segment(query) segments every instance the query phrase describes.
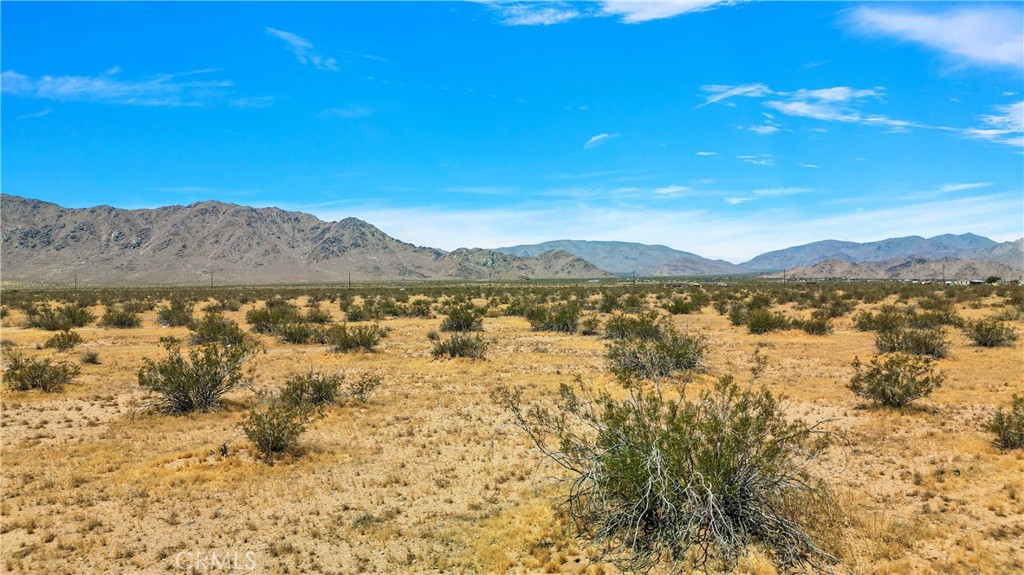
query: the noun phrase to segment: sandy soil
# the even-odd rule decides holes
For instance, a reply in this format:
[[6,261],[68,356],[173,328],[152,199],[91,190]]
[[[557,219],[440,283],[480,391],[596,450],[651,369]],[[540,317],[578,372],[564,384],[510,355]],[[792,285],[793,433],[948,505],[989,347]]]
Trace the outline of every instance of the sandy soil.
[[[348,374],[379,372],[385,384],[366,404],[348,403],[331,408],[302,436],[300,448],[271,467],[257,459],[237,425],[256,398],[250,389],[231,393],[223,410],[184,417],[137,412],[146,397],[135,378],[144,358],[163,358],[159,337],[187,335],[187,329],[158,327],[154,312],[145,313],[143,328],[122,330],[89,327],[78,329],[86,343],[67,353],[35,349],[51,334],[21,327],[24,315],[15,310],[3,321],[2,338],[27,355],[61,357],[76,363],[83,348],[98,351],[101,365],[84,365],[76,383],[55,394],[2,390],[2,571],[6,573],[470,573],[615,572],[609,565],[587,564],[585,544],[566,534],[556,504],[561,490],[556,469],[543,461],[488,397],[498,383],[526,386],[528,397],[543,397],[577,374],[597,386],[615,386],[605,369],[604,342],[592,336],[532,332],[521,317],[487,317],[484,336],[494,339],[485,361],[432,360],[427,332],[437,329],[441,318],[380,321],[391,332],[375,353],[337,354],[317,345],[285,345],[263,335],[266,352],[254,357],[256,389],[278,388],[289,374],[310,369]],[[951,357],[938,363],[948,376],[944,387],[912,408],[896,411],[871,407],[847,391],[853,357],[874,355],[873,334],[853,330],[848,317],[836,321],[833,335],[813,336],[796,331],[751,336],[708,307],[700,314],[673,317],[678,327],[707,335],[713,374],[746,373],[753,350],[761,343],[770,363],[761,381],[788,397],[787,413],[808,420],[828,419],[850,439],[848,447],[831,451],[827,465],[846,517],[842,554],[850,573],[1024,573],[1024,452],[999,452],[981,426],[996,407],[1008,405],[1012,393],[1024,393],[1024,340],[1009,348],[982,349],[950,329]],[[763,574],[775,572],[755,548],[738,572]],[[968,318],[994,314],[993,300],[978,308],[960,310]],[[226,314],[243,325],[245,308]],[[324,303],[340,321],[338,306]]]

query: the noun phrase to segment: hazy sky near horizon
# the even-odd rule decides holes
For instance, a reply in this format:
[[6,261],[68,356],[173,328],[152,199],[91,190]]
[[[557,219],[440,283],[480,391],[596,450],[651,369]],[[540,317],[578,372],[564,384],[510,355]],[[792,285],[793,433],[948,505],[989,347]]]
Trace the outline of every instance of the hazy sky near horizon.
[[213,200],[305,211],[327,220],[358,216],[403,241],[443,248],[489,247],[563,239],[617,240],[659,244],[740,263],[762,252],[821,239],[868,241],[898,236],[972,232],[1003,241],[1024,236],[1024,5],[1019,3],[643,2],[608,2],[0,3],[2,191],[77,208],[103,204],[132,209]]

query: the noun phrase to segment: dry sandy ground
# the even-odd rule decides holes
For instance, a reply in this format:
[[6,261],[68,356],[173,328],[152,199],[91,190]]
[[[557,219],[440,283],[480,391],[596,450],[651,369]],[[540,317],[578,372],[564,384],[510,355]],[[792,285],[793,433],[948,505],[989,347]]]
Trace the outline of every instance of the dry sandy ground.
[[[30,355],[61,356],[76,362],[82,348],[98,351],[102,365],[85,365],[77,382],[58,394],[2,391],[2,573],[392,573],[615,572],[608,565],[587,565],[585,545],[568,536],[555,506],[560,489],[557,470],[543,461],[488,398],[498,383],[526,386],[528,397],[542,397],[577,374],[596,385],[615,385],[605,372],[604,343],[592,336],[531,332],[525,319],[508,317],[485,318],[485,337],[494,338],[486,361],[432,360],[427,335],[441,319],[381,321],[391,332],[376,353],[334,354],[322,346],[283,345],[264,335],[267,352],[254,358],[256,388],[279,387],[289,374],[307,370],[380,373],[385,383],[368,403],[335,406],[302,437],[300,450],[271,467],[255,459],[237,424],[255,400],[251,390],[233,392],[224,410],[191,416],[139,415],[134,410],[148,396],[137,386],[136,373],[144,358],[163,358],[160,336],[187,334],[185,328],[160,328],[150,311],[139,329],[82,328],[85,345],[65,354],[34,348],[51,334],[21,327],[23,316],[15,310],[4,322],[2,337]],[[979,426],[997,406],[1008,406],[1012,392],[1024,393],[1024,341],[1012,348],[976,349],[957,331],[951,331],[952,357],[939,363],[948,376],[945,386],[914,408],[894,412],[865,405],[846,389],[853,358],[874,355],[873,334],[854,331],[848,318],[837,320],[835,334],[821,337],[793,331],[754,336],[707,307],[701,314],[673,318],[680,328],[707,334],[714,373],[746,373],[753,348],[762,342],[771,363],[761,381],[789,397],[787,413],[809,420],[828,419],[849,438],[848,448],[832,450],[828,465],[847,520],[841,543],[846,570],[855,573],[1024,573],[1024,451],[1000,453]],[[774,571],[754,549],[738,572],[764,574]],[[994,308],[961,310],[968,318],[993,314]],[[246,308],[228,315],[242,323]]]

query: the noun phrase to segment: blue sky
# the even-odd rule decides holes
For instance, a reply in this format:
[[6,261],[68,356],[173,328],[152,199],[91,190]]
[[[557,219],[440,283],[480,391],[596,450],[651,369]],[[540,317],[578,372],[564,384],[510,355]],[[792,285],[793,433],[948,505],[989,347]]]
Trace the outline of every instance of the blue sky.
[[566,238],[654,243],[738,262],[772,249],[823,239],[867,241],[897,236],[973,232],[1004,241],[1024,236],[1024,4],[970,3],[706,2],[124,3],[17,3],[0,4],[2,91],[2,191],[77,208],[102,204],[135,208],[216,200],[305,211],[329,220],[358,216],[403,241],[443,248],[488,247]]

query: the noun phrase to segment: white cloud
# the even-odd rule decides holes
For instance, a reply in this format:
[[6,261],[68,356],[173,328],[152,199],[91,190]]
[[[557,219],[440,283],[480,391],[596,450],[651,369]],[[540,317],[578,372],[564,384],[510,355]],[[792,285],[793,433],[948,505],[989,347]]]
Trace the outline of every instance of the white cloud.
[[771,188],[755,189],[751,192],[756,196],[761,197],[793,195],[811,192],[812,190],[807,188],[793,187],[787,187],[785,188]]
[[712,156],[717,155],[717,152],[702,151],[698,151],[697,153],[696,151],[696,155],[701,156]]
[[559,2],[531,2],[529,3],[520,3],[509,5],[498,5],[502,18],[501,24],[512,26],[522,26],[551,25],[564,23],[583,16],[580,12],[570,5]]
[[952,8],[941,12],[889,7],[862,6],[852,11],[850,19],[855,28],[865,33],[891,36],[906,41],[918,43],[939,51],[964,63],[1005,66],[1024,68],[1024,16],[1019,8],[985,6]]
[[632,0],[607,0],[602,3],[602,10],[604,14],[620,17],[621,21],[627,23],[637,23],[661,19],[669,18],[688,13],[706,11],[725,6],[736,4],[738,0],[670,0],[654,1]]
[[0,74],[0,85],[3,93],[23,97],[61,101],[83,101],[142,106],[201,106],[222,103],[232,104],[232,82],[228,80],[205,80],[183,79],[194,74],[161,74],[145,79],[119,79],[109,74],[97,76],[43,76],[34,78],[9,69]]
[[583,147],[589,149],[597,147],[606,143],[612,139],[616,138],[620,134],[614,133],[611,134],[607,133],[603,133],[590,137],[585,143]]
[[762,154],[758,155],[744,155],[736,156],[737,158],[746,163],[759,166],[774,166],[775,162],[774,157],[770,154]]
[[21,120],[38,118],[46,116],[52,113],[52,109],[48,108],[37,112],[23,114],[18,118]]
[[295,56],[302,65],[311,64],[316,68],[320,70],[333,71],[338,71],[338,67],[335,58],[323,56],[317,51],[312,43],[306,39],[293,33],[268,27],[264,30],[269,34],[278,38],[285,42],[286,46]]
[[759,135],[765,136],[772,135],[780,131],[780,128],[776,125],[772,123],[765,123],[767,124],[756,126],[751,126],[747,128],[749,130]]
[[1024,147],[1024,100],[1016,103],[995,107],[996,114],[984,115],[979,118],[984,127],[969,128],[963,131],[965,136],[990,142]]
[[812,169],[816,169],[820,168],[820,166],[815,164],[807,163],[801,163],[797,166],[804,168]]
[[954,192],[987,187],[991,186],[992,182],[980,182],[978,183],[967,183],[945,184],[940,187],[940,192]]
[[732,205],[738,205],[747,202],[751,201],[755,198],[747,197],[727,197],[723,199],[727,204]]
[[697,107],[698,108],[711,104],[721,102],[729,99],[733,97],[750,97],[759,98],[773,93],[766,85],[757,83],[737,86],[721,85],[703,85],[699,89],[710,94],[705,96],[705,102]]
[[376,109],[372,107],[368,106],[354,104],[341,107],[329,108],[322,111],[318,114],[318,118],[323,119],[356,119],[370,116],[376,113]]
[[689,191],[689,188],[684,186],[674,185],[656,188],[652,191],[656,195],[662,196],[677,195]]

